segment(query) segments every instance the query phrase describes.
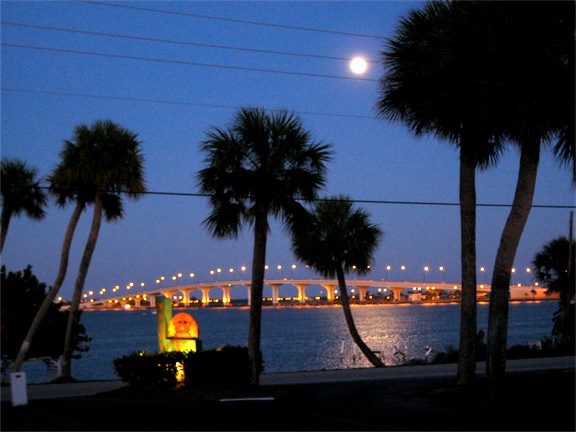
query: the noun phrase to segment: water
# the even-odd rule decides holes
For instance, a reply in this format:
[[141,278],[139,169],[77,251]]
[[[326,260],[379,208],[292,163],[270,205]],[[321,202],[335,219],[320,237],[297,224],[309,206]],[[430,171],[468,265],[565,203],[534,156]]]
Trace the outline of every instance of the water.
[[[264,307],[262,319],[262,349],[266,372],[282,372],[371,366],[364,358],[356,353],[340,305],[320,307]],[[423,357],[427,345],[440,350],[458,347],[460,311],[460,304],[405,304],[397,305],[351,306],[358,332],[373,350],[383,350],[386,364],[393,364],[393,353],[395,346],[403,349],[408,357]],[[118,379],[113,368],[113,360],[138,350],[157,351],[156,316],[149,311],[106,311],[86,310],[81,317],[91,341],[89,352],[83,353],[81,359],[72,361],[73,377],[82,380],[101,380]],[[225,345],[247,345],[249,318],[249,308],[207,308],[186,310],[197,321],[204,350]],[[550,336],[552,327],[552,315],[559,305],[554,301],[514,303],[510,304],[508,345],[525,344],[532,340]],[[23,366],[29,383],[45,382],[47,378],[46,366],[41,361]],[[488,304],[478,304],[478,329],[487,330]]]

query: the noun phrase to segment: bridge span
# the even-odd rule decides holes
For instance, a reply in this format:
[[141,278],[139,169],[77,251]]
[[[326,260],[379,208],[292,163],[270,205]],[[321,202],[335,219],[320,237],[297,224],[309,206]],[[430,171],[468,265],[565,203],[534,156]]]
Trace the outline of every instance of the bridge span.
[[[83,301],[80,306],[85,309],[128,308],[155,307],[155,296],[163,296],[174,299],[185,306],[200,302],[203,306],[214,302],[226,305],[232,304],[230,293],[233,287],[245,287],[249,305],[250,303],[251,280],[231,280],[219,282],[208,282],[150,289],[145,291],[129,293],[103,299],[95,299],[91,298]],[[460,284],[440,282],[387,281],[381,280],[355,280],[347,280],[347,286],[351,295],[358,301],[363,302],[375,296],[384,298],[389,296],[395,301],[407,300],[412,301],[418,301],[428,296],[459,298]],[[338,298],[338,282],[334,279],[292,279],[285,278],[281,279],[265,279],[264,285],[270,287],[272,292],[271,303],[276,305],[286,298],[280,296],[280,290],[287,286],[291,286],[297,289],[298,295],[290,299],[303,303],[313,300],[318,300],[318,297],[307,297],[306,290],[311,285],[320,286],[326,290],[325,300],[330,302]],[[551,298],[544,292],[548,289],[538,286],[512,285],[510,289],[510,300],[545,299]],[[477,294],[479,298],[489,295],[491,286],[487,284],[477,284]],[[193,300],[189,295],[198,290],[202,296],[201,300]],[[212,290],[219,290],[221,297],[217,298],[211,296]]]

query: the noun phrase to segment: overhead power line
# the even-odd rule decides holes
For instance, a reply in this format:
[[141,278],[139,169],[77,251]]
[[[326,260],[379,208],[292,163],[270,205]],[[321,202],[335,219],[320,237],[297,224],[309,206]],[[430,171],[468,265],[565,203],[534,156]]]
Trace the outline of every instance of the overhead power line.
[[[351,58],[312,54],[283,51],[268,50],[252,48],[239,47],[184,41],[165,39],[137,36],[125,35],[113,33],[97,32],[74,29],[27,24],[2,21],[0,24],[4,25],[44,30],[105,37],[133,40],[168,44],[188,46],[193,46],[228,50],[268,54],[321,59],[341,61],[350,61]],[[365,59],[368,63],[378,63],[378,61]]]
[[[447,207],[452,207],[461,205],[457,202],[445,202],[423,201],[404,201],[382,200],[349,199],[345,200],[354,203],[369,204],[392,205],[442,206]],[[141,193],[145,195],[168,196],[191,197],[210,197],[210,194],[189,192],[150,191]],[[576,206],[560,205],[540,205],[534,204],[531,208],[560,209],[574,209]],[[508,208],[512,207],[512,204],[484,203],[477,203],[476,207],[493,207]],[[311,201],[333,201],[333,198],[316,198]],[[50,189],[46,186],[41,186],[42,189]],[[298,200],[303,200],[300,198],[295,198]]]
[[344,36],[365,38],[381,40],[386,38],[381,36],[348,32],[299,26],[263,22],[213,16],[198,14],[160,9],[149,8],[138,6],[131,6],[124,4],[114,4],[96,1],[80,0],[74,0],[78,2],[93,5],[127,9],[166,14],[183,16],[209,20],[239,23],[241,24],[279,28],[298,31],[303,31],[330,34]]
[[[237,110],[244,106],[234,105],[214,104],[167,100],[143,98],[122,97],[118,96],[101,95],[74,93],[55,91],[50,91],[12,88],[2,87],[0,90],[3,92],[7,91],[16,93],[39,94],[61,96],[72,97],[89,98],[115,100],[133,102],[154,103],[187,106],[192,106],[223,109],[232,109]],[[331,113],[307,111],[301,111],[289,110],[295,114],[308,115],[312,115],[329,117],[348,118],[363,119],[378,120],[376,116],[359,115],[339,113]],[[267,108],[267,110],[275,112],[283,111],[281,109]]]
[[256,72],[303,76],[312,77],[334,79],[352,80],[370,82],[377,82],[380,80],[374,79],[324,74],[308,73],[303,72],[285,71],[274,69],[267,69],[225,65],[163,59],[122,55],[116,54],[87,51],[72,50],[66,49],[28,45],[6,43],[2,42],[1,46],[21,49],[25,49],[57,52],[71,54],[88,55],[101,57],[127,59],[131,60],[173,64],[214,68],[238,70]]

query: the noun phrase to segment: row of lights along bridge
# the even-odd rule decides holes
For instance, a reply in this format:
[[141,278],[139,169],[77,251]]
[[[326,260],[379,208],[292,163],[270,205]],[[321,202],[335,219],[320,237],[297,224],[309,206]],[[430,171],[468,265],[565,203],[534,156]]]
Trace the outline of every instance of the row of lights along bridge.
[[[222,268],[209,271],[209,280],[201,281],[197,279],[197,274],[193,272],[189,274],[191,281],[188,283],[217,282],[228,280],[238,280],[235,269],[230,267],[226,273]],[[180,285],[184,276],[181,272],[170,277],[162,276],[155,280],[155,284],[159,287],[176,286]],[[401,279],[408,282],[410,275],[407,265],[399,265]],[[269,276],[272,278],[287,279],[284,274],[284,267],[278,264],[275,269],[280,273]],[[395,280],[389,278],[396,275],[392,273],[394,269],[390,264],[385,267],[385,277],[381,280]],[[422,266],[422,272],[423,282],[426,283],[428,273],[432,270],[432,266]],[[239,280],[244,280],[246,276],[247,267],[243,265],[239,268],[240,274]],[[294,279],[297,268],[297,264],[292,264],[289,268],[290,278]],[[480,272],[483,276],[483,283],[487,283],[487,268],[483,266],[479,268]],[[440,266],[437,268],[441,275],[442,282],[445,282],[446,266]],[[308,275],[299,277],[306,278],[315,278],[319,276],[311,274],[310,266],[305,266]],[[96,294],[95,290],[90,290],[82,296],[86,299]],[[133,281],[126,285],[126,290],[131,290],[137,287]],[[121,286],[117,285],[110,290],[113,294],[121,290]],[[106,288],[101,288],[98,294],[105,295],[108,291]],[[140,289],[145,289],[148,285],[144,282],[139,282]],[[528,266],[525,271],[529,275],[533,271]],[[513,275],[517,273],[517,268],[511,269]],[[264,270],[270,270],[270,266],[266,265]],[[364,276],[370,278],[370,274]],[[228,277],[223,276],[228,273]],[[353,270],[357,269],[354,265]],[[351,276],[352,280],[355,277]]]

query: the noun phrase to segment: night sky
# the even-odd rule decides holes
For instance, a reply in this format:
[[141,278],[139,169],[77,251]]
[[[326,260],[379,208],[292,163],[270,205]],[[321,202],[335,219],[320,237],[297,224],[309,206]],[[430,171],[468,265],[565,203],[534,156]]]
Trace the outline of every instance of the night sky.
[[[1,126],[2,158],[20,157],[45,176],[56,166],[63,140],[71,138],[75,126],[107,118],[139,134],[145,157],[145,171],[149,191],[169,194],[149,194],[137,202],[125,201],[125,219],[103,224],[85,285],[85,291],[144,283],[150,288],[158,277],[184,274],[181,283],[189,283],[191,271],[199,282],[216,280],[209,272],[221,267],[222,275],[252,264],[252,234],[248,226],[238,240],[214,240],[201,224],[209,212],[207,198],[196,196],[195,175],[203,166],[199,146],[210,127],[228,125],[239,107],[281,108],[296,112],[315,139],[332,144],[335,152],[321,196],[347,194],[366,210],[385,233],[368,278],[422,280],[424,266],[430,267],[426,280],[460,281],[460,247],[458,195],[458,153],[454,146],[431,137],[415,138],[401,125],[377,119],[375,109],[382,66],[378,61],[387,38],[392,37],[399,19],[421,2],[103,2],[2,1],[2,75]],[[57,273],[63,236],[73,208],[59,209],[51,198],[47,218],[40,222],[13,217],[1,262],[10,271],[22,270],[29,263],[41,281],[51,285]],[[514,283],[531,283],[526,267],[545,243],[568,232],[569,208],[533,208],[516,255]],[[520,153],[510,146],[498,166],[478,175],[478,203],[507,205],[512,202]],[[534,204],[540,206],[573,206],[575,202],[568,169],[556,165],[548,146],[542,154]],[[489,283],[500,236],[510,208],[485,206],[478,209],[478,267],[485,266]],[[313,276],[292,255],[288,238],[280,223],[273,223],[268,245],[269,277]],[[91,208],[82,217],[75,236],[67,278],[60,293],[69,299],[92,218]],[[348,61],[357,55],[373,61],[364,75],[354,75]],[[486,277],[479,272],[479,283]]]

